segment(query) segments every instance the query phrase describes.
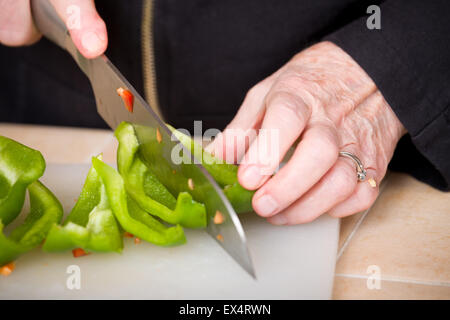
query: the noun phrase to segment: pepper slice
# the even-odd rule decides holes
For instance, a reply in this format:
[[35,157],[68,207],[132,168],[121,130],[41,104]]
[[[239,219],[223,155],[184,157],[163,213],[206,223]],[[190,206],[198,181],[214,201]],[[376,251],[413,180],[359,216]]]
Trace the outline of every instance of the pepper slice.
[[89,171],[78,200],[63,225],[53,225],[43,246],[43,250],[49,252],[69,250],[80,248],[86,251],[107,252],[121,252],[123,247],[122,236],[110,205],[106,192],[105,186],[93,165]]
[[253,211],[252,204],[252,198],[255,192],[256,191],[251,191],[244,188],[239,184],[237,176],[238,167],[233,164],[224,163],[210,153],[204,150],[201,146],[188,136],[172,127],[168,125],[172,132],[184,146],[190,150],[197,159],[202,159],[202,163],[205,168],[222,188],[226,196],[237,213],[244,213]]
[[252,203],[252,199],[255,192],[247,190],[243,187],[236,181],[235,183],[230,185],[226,185],[223,189],[225,195],[229,200],[233,207],[237,213],[244,213],[253,211]]
[[0,220],[3,225],[7,225],[14,220],[21,211],[24,203],[26,190],[27,186],[41,177],[45,169],[45,163],[44,159],[39,151],[34,150],[6,137],[0,136]]
[[206,217],[206,210],[204,205],[193,200],[191,195],[187,192],[179,192],[177,200],[156,177],[140,158],[139,153],[139,144],[133,127],[130,123],[122,122],[116,130],[115,134],[119,142],[118,155],[118,169],[124,180],[126,189],[130,197],[145,211],[171,224],[179,224],[186,227],[193,228],[197,228],[206,227],[207,222]]
[[128,90],[121,87],[117,89],[117,92],[120,97],[121,97],[124,103],[127,110],[132,113],[133,112],[134,98],[133,94]]
[[8,238],[2,232],[3,226],[0,222],[0,266],[13,261],[20,255],[40,245],[45,238],[54,223],[59,223],[63,214],[63,210],[62,206],[55,196],[39,181],[35,181],[28,186],[28,190],[30,198],[30,211],[23,224],[12,231]]
[[225,163],[212,155],[211,153],[205,151],[200,144],[196,143],[195,141],[185,134],[177,130],[173,126],[167,125],[172,132],[173,135],[198,159],[202,161],[202,164],[220,186],[223,187],[227,185],[231,185],[237,182],[237,173],[238,169],[237,165]]
[[171,227],[167,227],[140,208],[140,207],[132,198],[127,196],[124,180],[117,171],[97,158],[93,158],[93,166],[100,176],[105,186],[107,196],[109,200],[115,216],[124,230],[143,240],[162,246],[171,246],[185,243],[186,241],[183,229],[180,225]]

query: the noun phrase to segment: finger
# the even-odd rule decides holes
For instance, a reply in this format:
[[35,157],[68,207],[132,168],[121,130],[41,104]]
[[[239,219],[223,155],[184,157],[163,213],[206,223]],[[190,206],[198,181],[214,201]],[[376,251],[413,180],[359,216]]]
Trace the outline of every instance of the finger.
[[107,32],[105,23],[98,14],[93,0],[50,0],[69,31],[73,42],[80,52],[87,58],[94,58],[102,54],[107,49]]
[[329,210],[328,214],[333,217],[339,218],[354,214],[365,210],[371,207],[377,197],[379,193],[379,182],[376,177],[377,177],[375,170],[371,169],[367,169],[367,176],[366,180],[358,183],[354,193],[350,197],[333,208]]
[[274,172],[288,150],[298,138],[305,127],[311,113],[310,108],[306,105],[301,97],[295,94],[273,86],[266,99],[266,110],[263,121],[256,140],[252,143],[238,172],[239,180],[243,187],[252,190],[256,189],[266,181]]
[[207,146],[206,151],[212,153],[217,157],[225,160],[229,163],[238,163],[256,136],[256,131],[260,126],[264,113],[264,100],[273,83],[274,74],[261,82],[249,90],[239,111],[223,132],[217,136],[211,144]]
[[30,4],[29,0],[23,0],[19,1],[15,0],[0,0],[0,43],[9,46],[13,46],[28,45],[33,43],[40,39],[41,35],[34,25],[31,13]]
[[336,163],[316,185],[312,188],[298,200],[282,212],[267,219],[269,222],[276,225],[289,225],[294,224],[307,223],[312,221],[352,195],[357,185],[357,179],[354,165],[343,158],[339,158]]
[[261,187],[255,194],[253,198],[253,207],[258,214],[265,217],[273,216],[275,214],[286,208],[298,199],[319,181],[324,175],[336,162],[339,150],[339,142],[337,137],[336,129],[328,123],[313,122],[305,131],[302,139],[298,145],[292,157],[284,167]]

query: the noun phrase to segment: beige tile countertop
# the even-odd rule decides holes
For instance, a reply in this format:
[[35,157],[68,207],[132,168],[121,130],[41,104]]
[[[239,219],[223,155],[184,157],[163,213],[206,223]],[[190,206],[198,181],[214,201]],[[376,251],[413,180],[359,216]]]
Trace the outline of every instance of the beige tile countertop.
[[[334,299],[450,299],[450,194],[438,191],[404,174],[392,173],[385,180],[381,194],[374,205],[370,210],[342,219],[333,295]],[[0,134],[11,138],[41,151],[48,163],[90,163],[92,156],[103,153],[105,162],[114,163],[117,144],[111,131],[105,130],[7,124],[0,123]]]

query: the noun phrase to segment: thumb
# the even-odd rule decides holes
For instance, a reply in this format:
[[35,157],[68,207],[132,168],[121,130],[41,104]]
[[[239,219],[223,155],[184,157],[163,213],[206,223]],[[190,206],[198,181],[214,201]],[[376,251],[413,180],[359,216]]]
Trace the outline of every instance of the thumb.
[[108,41],[107,38],[107,32],[105,23],[98,14],[93,0],[50,0],[56,11],[66,25],[67,28],[75,45],[81,53],[87,58],[94,58],[99,56],[106,50]]

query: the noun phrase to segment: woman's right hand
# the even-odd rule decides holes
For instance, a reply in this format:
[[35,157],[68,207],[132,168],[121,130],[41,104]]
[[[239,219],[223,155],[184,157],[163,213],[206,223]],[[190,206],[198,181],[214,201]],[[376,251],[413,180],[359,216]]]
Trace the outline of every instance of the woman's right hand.
[[[105,23],[98,14],[93,0],[49,0],[53,5],[60,18],[64,21],[78,50],[87,58],[94,58],[100,55],[106,50],[107,44],[107,32]],[[19,46],[32,44],[39,40],[42,36],[37,29],[33,22],[30,6],[30,0],[0,0],[0,43],[7,46]]]

